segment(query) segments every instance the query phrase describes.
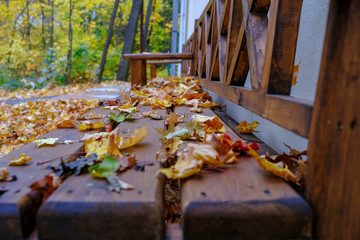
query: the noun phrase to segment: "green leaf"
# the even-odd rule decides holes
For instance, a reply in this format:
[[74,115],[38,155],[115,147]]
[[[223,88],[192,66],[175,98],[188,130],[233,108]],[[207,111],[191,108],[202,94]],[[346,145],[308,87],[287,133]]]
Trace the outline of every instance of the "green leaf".
[[109,119],[118,123],[124,122],[127,119],[133,116],[131,115],[133,114],[127,115],[125,113],[121,113],[118,115],[117,115],[112,112],[110,112],[110,116],[108,116]]
[[116,176],[115,172],[120,168],[120,163],[113,157],[109,155],[108,155],[104,158],[103,162],[99,163],[88,168],[89,171],[94,178],[105,178],[109,177]]

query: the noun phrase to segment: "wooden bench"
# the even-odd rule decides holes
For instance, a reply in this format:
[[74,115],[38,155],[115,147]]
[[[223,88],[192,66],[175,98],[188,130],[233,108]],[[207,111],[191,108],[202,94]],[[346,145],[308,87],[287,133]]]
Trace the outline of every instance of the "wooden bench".
[[[359,21],[360,2],[355,0],[337,2],[332,0],[315,105],[288,96],[293,66],[301,1],[272,0],[269,21],[266,16],[270,1],[259,1],[211,0],[195,26],[195,32],[183,48],[183,52],[190,52],[183,62],[183,70],[198,78],[202,86],[299,135],[309,138],[309,169],[307,181],[306,196],[310,204],[287,183],[258,167],[256,162],[250,156],[243,156],[224,173],[200,175],[181,181],[181,207],[183,219],[182,225],[165,225],[163,218],[163,194],[165,178],[153,176],[160,166],[155,160],[155,153],[161,144],[153,127],[164,128],[164,121],[144,119],[122,123],[118,126],[122,131],[150,123],[149,132],[143,143],[128,149],[129,153],[136,152],[138,162],[149,161],[155,163],[143,172],[137,172],[133,169],[120,176],[135,186],[135,190],[115,193],[108,190],[104,181],[95,179],[88,175],[70,176],[41,206],[42,196],[29,190],[29,184],[49,173],[45,166],[56,166],[61,160],[42,165],[30,164],[24,168],[12,168],[10,173],[18,175],[18,181],[6,183],[6,191],[0,195],[0,239],[24,239],[36,228],[39,239],[166,239],[289,239],[358,239],[360,235],[358,226],[360,214],[358,206],[360,194],[358,186],[360,134],[358,124],[360,113],[356,106],[359,101],[360,28],[353,28]],[[66,155],[63,160],[71,160],[83,146],[81,142],[73,145],[58,145],[48,148],[35,148],[35,144],[28,144],[11,153],[14,157],[21,153],[26,153],[32,157],[34,162],[43,161]],[[132,80],[134,85],[145,84],[146,75],[143,70],[147,60],[156,59],[175,59],[166,55],[148,56],[144,54],[128,58],[131,62]],[[233,139],[239,137],[234,128],[234,122],[222,112],[205,109],[203,115],[218,115],[226,125],[227,132]],[[43,137],[60,137],[64,140],[81,138],[84,133],[74,129],[52,131]],[[274,151],[252,135],[240,134],[244,140],[259,142],[261,153]],[[189,115],[184,124],[188,121],[192,114],[187,107],[180,106],[173,109],[176,113]],[[250,68],[253,89],[243,88],[246,75]],[[7,165],[9,161],[8,155],[0,159],[0,167]],[[256,53],[265,44],[264,57]],[[149,111],[150,107],[142,106],[140,112]],[[92,112],[110,113],[99,108]],[[266,37],[255,40],[253,35]],[[165,110],[159,110],[158,114],[165,115]],[[141,73],[132,73],[141,68]]]
[[[146,66],[147,60],[178,60],[193,59],[194,55],[191,53],[161,53],[155,54],[147,53],[145,54],[124,54],[124,60],[129,60],[130,62],[130,69],[134,69],[132,71],[130,70],[131,77],[131,81],[132,85],[145,85],[147,81],[146,70]],[[153,76],[153,71],[152,74]]]

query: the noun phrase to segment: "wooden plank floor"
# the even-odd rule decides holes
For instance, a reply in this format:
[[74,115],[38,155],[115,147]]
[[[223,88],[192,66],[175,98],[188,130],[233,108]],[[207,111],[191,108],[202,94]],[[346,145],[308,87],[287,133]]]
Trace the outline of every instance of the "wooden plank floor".
[[[138,162],[151,161],[154,166],[146,166],[144,171],[135,171],[133,168],[119,175],[120,179],[135,186],[134,190],[123,190],[119,193],[109,191],[106,181],[92,178],[89,174],[77,176],[72,176],[65,182],[60,187],[40,208],[38,218],[38,235],[40,239],[162,239],[165,235],[165,230],[162,210],[164,182],[164,176],[153,177],[159,168],[159,163],[155,160],[156,152],[161,146],[158,135],[154,128],[164,128],[164,120],[151,120],[147,118],[123,122],[118,125],[122,136],[129,129],[139,128],[148,124],[149,135],[137,145],[124,151],[135,154]],[[139,112],[150,111],[151,107],[140,107]],[[158,110],[158,115],[164,115],[165,110]]]
[[[50,163],[39,165],[35,163],[52,159],[63,156],[63,161],[69,161],[78,157],[78,155],[71,155],[83,150],[83,143],[74,143],[69,145],[61,144],[57,144],[51,147],[44,147],[36,148],[36,144],[30,143],[17,149],[13,152],[1,158],[0,159],[0,167],[6,167],[10,161],[10,156],[17,158],[19,154],[24,153],[33,159],[25,166],[9,166],[7,167],[11,175],[17,175],[17,180],[13,182],[0,183],[0,188],[9,190],[0,196],[0,239],[20,239],[27,236],[30,232],[34,230],[37,211],[42,201],[42,195],[32,191],[29,187],[33,182],[41,179],[52,171],[45,169],[50,165],[56,165],[60,163],[60,159],[56,159]],[[59,137],[59,141],[70,140],[78,140],[82,138],[85,133],[77,129],[57,129],[40,137],[39,139],[57,137]],[[88,112],[100,113],[104,113],[100,107]]]
[[[245,155],[240,157],[239,161],[235,164],[227,166],[226,171],[212,174],[201,174],[181,181],[181,205],[183,216],[183,229],[184,239],[279,239],[310,238],[312,226],[312,212],[307,202],[285,182],[260,168],[252,157]],[[187,113],[188,117],[185,121],[190,121],[191,113],[184,107],[176,107],[175,112],[179,114]],[[227,133],[233,140],[238,138],[234,132],[226,126]],[[215,113],[207,109],[201,114],[211,116]],[[262,152],[271,150],[261,143]]]

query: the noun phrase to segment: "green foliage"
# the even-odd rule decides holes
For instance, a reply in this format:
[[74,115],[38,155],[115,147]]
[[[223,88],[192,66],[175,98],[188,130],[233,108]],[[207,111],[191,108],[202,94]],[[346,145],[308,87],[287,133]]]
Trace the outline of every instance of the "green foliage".
[[[65,84],[67,65],[67,58],[69,46],[68,30],[69,20],[69,0],[30,1],[26,0],[19,0],[15,1],[0,1],[0,60],[0,87],[12,89],[21,88],[36,88],[45,87],[52,84]],[[100,61],[103,50],[114,1],[92,0],[72,0],[74,5],[72,17],[73,39],[72,64],[72,81],[76,83],[94,81],[99,70]],[[149,32],[149,51],[166,52],[170,49],[172,0],[158,0],[153,2],[154,10],[151,17]],[[103,80],[114,80],[119,62],[123,45],[123,34],[128,21],[132,5],[130,0],[121,0],[115,22],[114,34],[108,53]],[[137,34],[135,42],[134,52],[139,52],[140,35]],[[52,1],[54,5],[54,18],[52,22]],[[119,41],[116,40],[116,30],[120,32]],[[144,0],[144,9],[146,12],[148,0]],[[50,31],[53,23],[53,32]],[[51,46],[51,34],[53,41]]]

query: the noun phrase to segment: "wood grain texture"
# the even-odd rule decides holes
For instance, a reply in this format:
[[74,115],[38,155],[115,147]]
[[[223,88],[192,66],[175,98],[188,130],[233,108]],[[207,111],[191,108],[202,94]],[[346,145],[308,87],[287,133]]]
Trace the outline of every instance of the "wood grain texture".
[[[62,144],[57,144],[51,147],[44,147],[36,148],[36,144],[32,142],[17,149],[13,152],[1,158],[0,159],[0,167],[6,167],[10,161],[10,156],[17,158],[19,154],[24,153],[33,159],[25,166],[9,166],[7,167],[11,175],[16,175],[18,180],[11,182],[1,183],[0,188],[9,190],[0,196],[0,239],[21,239],[25,237],[34,230],[37,211],[42,201],[42,194],[32,191],[29,187],[32,183],[42,178],[51,172],[45,168],[50,165],[56,165],[60,163],[60,156],[65,161],[69,161],[78,157],[78,155],[72,155],[83,150],[83,143],[76,143],[68,145]],[[76,129],[57,129],[40,137],[39,139],[59,137],[59,141],[70,140],[78,140],[82,138],[85,133]],[[47,164],[39,165],[35,163],[53,159],[59,157],[59,158]],[[96,108],[90,112],[103,113],[102,108]]]
[[130,60],[130,66],[131,80],[131,84],[132,86],[139,85],[141,86],[146,85],[147,81],[146,70],[146,61],[144,60]]
[[225,63],[226,76],[226,80],[225,84],[232,85],[243,86],[245,82],[249,69],[249,63],[245,32],[245,25],[243,19],[242,3],[238,1],[232,0],[231,22],[229,25],[228,37],[227,42],[227,57]]
[[267,33],[267,37],[264,66],[261,84],[261,92],[263,93],[287,95],[290,95],[296,48],[302,3],[302,0],[295,1],[273,0],[271,6],[269,20],[269,25]]
[[190,60],[194,58],[194,54],[192,53],[144,53],[140,54],[124,54],[124,60],[157,60],[176,59],[190,59]]
[[200,83],[204,88],[209,90],[226,99],[247,109],[260,116],[265,118],[282,127],[293,132],[294,133],[307,138],[309,134],[310,123],[312,111],[312,103],[308,101],[294,98],[288,96],[266,95],[251,91],[245,88],[233,86],[229,86],[215,82],[207,81],[203,79],[199,79]]
[[156,78],[157,74],[156,73],[156,64],[151,64],[150,67],[150,77],[151,79]]
[[150,64],[165,64],[178,63],[182,63],[182,60],[160,60],[156,61],[148,61],[145,63]]
[[[249,156],[245,155],[240,157],[238,163],[226,166],[225,172],[203,173],[181,181],[181,207],[183,215],[183,231],[184,239],[302,239],[311,238],[312,228],[312,212],[307,202],[291,188],[288,184],[259,167],[254,159]],[[193,114],[185,107],[177,107],[174,112],[181,113],[187,112],[188,119]],[[227,133],[232,139],[238,139],[236,134],[226,127]],[[204,115],[213,116],[213,111],[204,108]]]
[[221,22],[220,27],[221,25],[221,31],[220,31],[222,35],[226,35],[228,30],[228,26],[230,21],[230,17],[231,3],[233,0],[225,0],[224,3],[224,11],[221,18]]
[[320,71],[309,138],[309,168],[307,182],[307,195],[316,215],[315,235],[316,239],[360,239],[360,187],[359,166],[360,147],[360,111],[358,105],[360,101],[360,29],[358,25],[360,21],[360,1],[354,0],[346,1],[331,1]]
[[[69,177],[39,210],[38,221],[38,234],[40,239],[163,239],[165,232],[162,210],[164,177],[160,176],[153,177],[159,168],[159,164],[155,159],[155,155],[161,144],[158,133],[153,129],[157,127],[163,128],[165,122],[146,118],[118,124],[122,134],[126,134],[129,128],[139,128],[148,123],[149,134],[140,144],[122,151],[136,154],[137,162],[148,161],[154,162],[154,166],[146,166],[144,172],[130,169],[123,173],[119,174],[120,179],[135,186],[134,190],[123,190],[119,193],[109,191],[106,181],[92,178],[89,174]],[[139,111],[150,111],[151,107],[141,107]],[[164,115],[164,110],[157,110],[159,115]]]
[[265,50],[267,35],[267,31],[268,19],[266,13],[249,12],[248,0],[242,0],[242,7],[244,16],[245,30],[247,44],[249,63],[250,66],[251,82],[252,89],[257,91],[260,90],[264,61],[265,54]]
[[224,83],[225,81],[225,64],[226,54],[227,36],[223,34],[221,34],[221,28],[222,28],[221,24],[221,20],[224,13],[224,4],[223,0],[217,0],[216,3],[216,16],[217,20],[216,23],[218,38],[218,54],[219,74],[219,78],[220,82]]

